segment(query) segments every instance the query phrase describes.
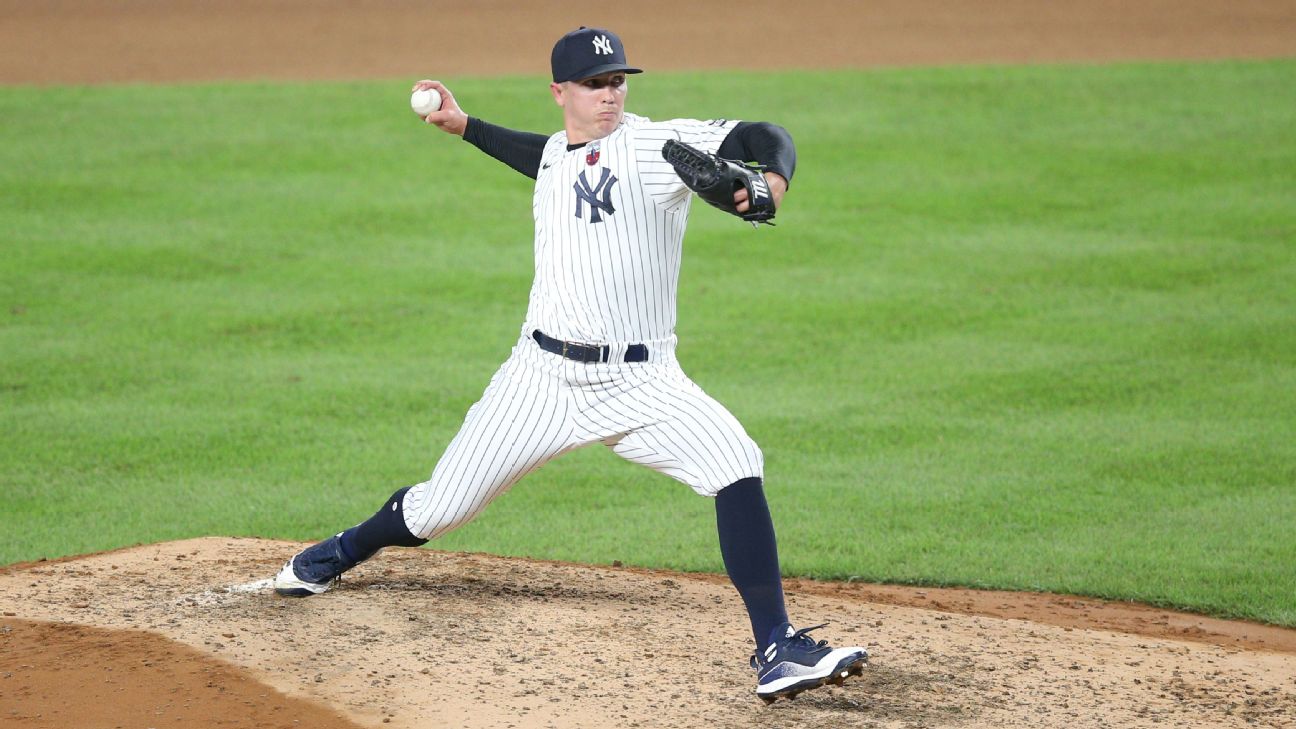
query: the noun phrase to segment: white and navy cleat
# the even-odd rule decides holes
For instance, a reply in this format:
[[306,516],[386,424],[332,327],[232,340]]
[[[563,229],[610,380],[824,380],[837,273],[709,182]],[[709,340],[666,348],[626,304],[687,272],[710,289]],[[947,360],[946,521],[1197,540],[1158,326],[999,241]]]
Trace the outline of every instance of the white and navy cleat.
[[793,699],[802,692],[828,684],[840,685],[852,676],[861,675],[868,659],[868,652],[862,647],[833,648],[824,641],[816,642],[807,636],[808,632],[825,626],[821,625],[796,631],[786,622],[772,631],[769,644],[763,652],[758,652],[751,657],[751,666],[757,673],[757,694],[767,705],[780,698]]
[[329,538],[300,552],[287,562],[273,580],[274,590],[278,595],[286,597],[307,597],[326,592],[339,582],[343,572],[353,567],[356,563],[347,558],[341,547],[339,535]]

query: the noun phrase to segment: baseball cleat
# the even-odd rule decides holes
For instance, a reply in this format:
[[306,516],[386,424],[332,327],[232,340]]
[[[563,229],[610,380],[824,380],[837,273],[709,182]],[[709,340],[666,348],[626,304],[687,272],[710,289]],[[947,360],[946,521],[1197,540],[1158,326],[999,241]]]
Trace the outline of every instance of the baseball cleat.
[[772,632],[769,645],[764,651],[755,653],[751,658],[751,666],[757,673],[757,695],[768,704],[779,698],[793,699],[804,691],[828,684],[841,685],[850,677],[861,675],[868,659],[868,652],[862,646],[834,649],[823,640],[816,642],[805,634],[826,626],[820,625],[795,631],[789,623],[783,623]]
[[307,597],[325,592],[339,582],[342,573],[358,564],[347,557],[341,547],[339,533],[298,553],[284,565],[273,581],[275,592],[283,597]]

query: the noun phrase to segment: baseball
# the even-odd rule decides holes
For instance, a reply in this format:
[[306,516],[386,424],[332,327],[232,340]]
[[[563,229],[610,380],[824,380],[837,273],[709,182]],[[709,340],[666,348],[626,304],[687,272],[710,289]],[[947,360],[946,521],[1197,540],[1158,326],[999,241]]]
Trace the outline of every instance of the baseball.
[[421,117],[425,117],[433,112],[437,111],[441,108],[442,102],[442,98],[439,92],[435,89],[425,89],[413,92],[410,100],[410,104],[413,111]]

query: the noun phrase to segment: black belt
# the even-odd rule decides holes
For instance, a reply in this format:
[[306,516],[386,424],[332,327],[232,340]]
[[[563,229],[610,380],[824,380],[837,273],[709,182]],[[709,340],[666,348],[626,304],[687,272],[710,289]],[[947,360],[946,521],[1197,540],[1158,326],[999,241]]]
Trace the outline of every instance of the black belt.
[[[604,363],[608,362],[611,347],[607,345],[596,345],[568,342],[552,338],[536,329],[531,336],[543,350],[577,361],[589,363],[595,362]],[[624,359],[626,363],[643,362],[648,361],[648,348],[642,344],[634,344],[627,347]]]

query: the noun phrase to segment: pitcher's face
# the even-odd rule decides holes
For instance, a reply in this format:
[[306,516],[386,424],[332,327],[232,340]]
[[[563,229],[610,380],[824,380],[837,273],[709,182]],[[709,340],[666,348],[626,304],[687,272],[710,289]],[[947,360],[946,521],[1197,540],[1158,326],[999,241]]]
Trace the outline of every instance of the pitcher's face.
[[565,125],[569,143],[575,144],[605,138],[621,124],[628,87],[626,73],[617,71],[581,80],[551,84],[551,92],[556,103],[563,108]]

